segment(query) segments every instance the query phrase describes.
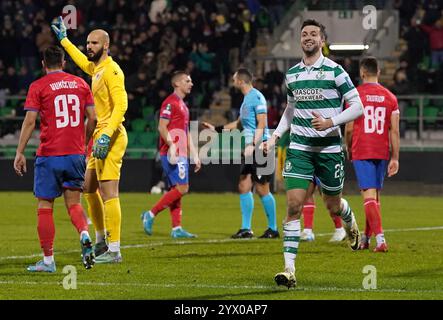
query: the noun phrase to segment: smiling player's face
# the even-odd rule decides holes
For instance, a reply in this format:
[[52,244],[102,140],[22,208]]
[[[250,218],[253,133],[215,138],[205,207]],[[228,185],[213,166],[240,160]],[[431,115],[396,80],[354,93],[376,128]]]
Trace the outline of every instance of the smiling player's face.
[[303,52],[308,56],[312,56],[316,54],[322,47],[324,42],[324,40],[321,35],[321,32],[319,27],[315,26],[307,25],[309,26],[304,27],[301,33],[301,44]]

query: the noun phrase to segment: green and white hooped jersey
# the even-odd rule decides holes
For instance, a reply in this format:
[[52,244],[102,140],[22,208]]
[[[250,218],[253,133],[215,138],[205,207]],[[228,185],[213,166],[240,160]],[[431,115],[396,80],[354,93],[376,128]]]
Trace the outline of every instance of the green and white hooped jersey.
[[321,55],[319,59],[311,66],[306,66],[303,61],[288,70],[286,74],[286,81],[288,106],[294,106],[294,114],[290,130],[290,143],[289,148],[305,151],[325,153],[336,153],[342,151],[341,144],[341,136],[340,127],[336,126],[323,131],[318,131],[311,127],[311,121],[313,118],[312,111],[318,112],[324,118],[330,118],[339,114],[343,111],[343,102],[359,94],[351,81],[348,74],[340,65]]

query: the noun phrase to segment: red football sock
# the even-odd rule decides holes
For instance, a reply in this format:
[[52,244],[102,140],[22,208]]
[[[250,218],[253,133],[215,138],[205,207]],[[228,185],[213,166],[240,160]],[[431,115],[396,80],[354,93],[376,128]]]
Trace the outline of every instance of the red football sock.
[[171,218],[172,222],[172,226],[173,228],[181,226],[182,209],[181,208],[181,198],[180,198],[170,205],[170,210]]
[[304,205],[302,213],[304,218],[304,228],[307,229],[313,229],[313,223],[315,207],[315,203],[311,202],[308,202],[304,204]]
[[43,250],[45,256],[53,256],[53,246],[55,235],[55,228],[53,218],[53,209],[47,208],[39,208],[38,211],[38,224],[37,229],[41,247]]
[[368,239],[372,236],[372,232],[369,222],[369,220],[366,216],[365,222],[366,220],[365,224],[366,222],[365,229],[365,235],[366,235]]
[[182,195],[175,187],[168,192],[161,197],[161,198],[155,205],[151,210],[151,211],[155,216],[160,212],[169,207],[176,201],[182,197]]
[[379,219],[380,223],[381,233],[383,233],[383,231],[381,225],[381,206],[380,199],[378,196],[377,201],[377,206]]
[[371,231],[373,231],[376,235],[382,233],[383,233],[382,227],[381,224],[381,217],[376,200],[371,198],[367,198],[364,203],[366,218],[369,222],[369,226]]
[[76,228],[79,234],[83,231],[88,231],[88,227],[83,208],[80,204],[75,204],[70,207],[69,206],[68,212],[71,218],[72,223]]
[[330,216],[334,223],[336,229],[341,228],[342,228],[342,221],[341,217],[336,215],[336,214],[329,212]]
[[376,235],[385,233],[383,231],[382,225],[381,214],[381,206],[379,200],[377,203],[377,220],[378,224],[377,225],[377,229],[374,230],[374,234]]

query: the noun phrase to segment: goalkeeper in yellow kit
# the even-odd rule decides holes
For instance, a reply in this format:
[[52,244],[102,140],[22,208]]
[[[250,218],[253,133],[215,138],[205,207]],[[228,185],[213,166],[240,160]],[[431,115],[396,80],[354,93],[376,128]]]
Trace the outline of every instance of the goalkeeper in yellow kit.
[[87,38],[87,55],[83,54],[79,49],[68,40],[62,17],[58,17],[51,26],[61,44],[73,60],[81,69],[92,77],[92,88],[98,123],[93,136],[94,142],[92,152],[93,157],[89,158],[85,177],[84,196],[88,205],[88,211],[96,231],[96,243],[95,247],[96,263],[114,263],[122,261],[120,249],[121,211],[118,190],[122,161],[128,142],[126,130],[122,124],[128,104],[127,95],[124,84],[124,75],[118,64],[107,54],[110,42],[108,33],[100,29],[92,31]]

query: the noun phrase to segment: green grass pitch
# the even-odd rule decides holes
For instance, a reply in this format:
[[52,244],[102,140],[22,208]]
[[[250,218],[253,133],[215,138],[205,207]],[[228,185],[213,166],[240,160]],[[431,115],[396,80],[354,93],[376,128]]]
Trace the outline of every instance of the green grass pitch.
[[[352,252],[345,244],[328,244],[333,225],[322,204],[318,201],[314,225],[317,237],[314,243],[301,243],[297,260],[297,289],[291,290],[274,285],[273,276],[283,270],[282,239],[230,240],[229,236],[240,228],[240,216],[238,194],[190,194],[183,199],[183,225],[188,231],[198,234],[198,239],[177,241],[170,238],[170,217],[168,211],[161,212],[154,224],[154,233],[151,237],[144,234],[139,214],[152,205],[160,196],[131,193],[121,194],[123,263],[115,265],[97,265],[86,271],[81,264],[78,237],[59,198],[56,204],[55,216],[56,228],[55,253],[57,272],[53,274],[29,274],[24,268],[41,258],[36,229],[36,203],[31,193],[0,192],[0,241],[2,248],[0,255],[0,299],[252,299],[443,299],[443,198],[386,196],[382,200],[382,215],[384,228],[390,251],[384,254],[367,251]],[[259,198],[255,195],[255,209],[253,219],[253,231],[259,236],[266,228],[266,221]],[[77,289],[65,290],[63,286],[63,267],[73,265],[77,270]],[[367,264],[376,267],[377,290],[365,290],[362,284],[366,275],[362,270]],[[364,228],[363,204],[359,196],[347,196],[348,200],[356,214],[360,230]],[[276,195],[278,221],[282,221],[285,211],[285,195]]]

